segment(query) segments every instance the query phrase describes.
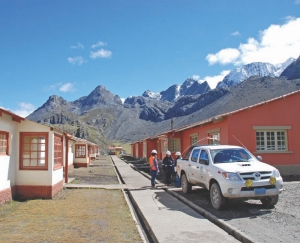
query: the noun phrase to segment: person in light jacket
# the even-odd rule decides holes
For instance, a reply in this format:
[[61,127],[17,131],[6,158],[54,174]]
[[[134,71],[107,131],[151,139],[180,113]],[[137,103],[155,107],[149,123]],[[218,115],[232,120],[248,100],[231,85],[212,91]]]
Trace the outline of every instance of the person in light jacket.
[[181,153],[178,151],[175,153],[176,159],[175,157],[174,171],[174,175],[176,186],[177,187],[181,187],[180,177],[179,176],[177,172],[177,163],[178,159],[182,159]]
[[165,182],[167,186],[171,185],[171,176],[174,171],[174,161],[172,157],[171,156],[171,152],[169,151],[166,152],[166,156],[163,160],[162,165],[163,170],[165,174]]

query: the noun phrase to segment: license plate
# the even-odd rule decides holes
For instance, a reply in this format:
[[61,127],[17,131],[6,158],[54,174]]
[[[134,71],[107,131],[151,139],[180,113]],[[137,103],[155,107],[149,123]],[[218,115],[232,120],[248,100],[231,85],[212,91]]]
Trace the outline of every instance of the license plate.
[[255,195],[265,195],[266,193],[266,189],[264,188],[256,188],[254,189]]

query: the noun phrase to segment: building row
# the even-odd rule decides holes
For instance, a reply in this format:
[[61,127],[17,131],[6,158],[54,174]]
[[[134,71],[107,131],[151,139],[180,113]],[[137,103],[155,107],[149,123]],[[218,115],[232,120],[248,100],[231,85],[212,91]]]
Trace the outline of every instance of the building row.
[[5,109],[0,108],[0,204],[13,199],[23,200],[32,199],[49,199],[54,197],[63,187],[63,183],[68,181],[68,173],[70,169],[81,167],[86,167],[90,164],[92,159],[99,155],[99,147],[94,143],[81,139],[75,137],[61,130],[34,122],[19,116]]
[[142,139],[131,144],[131,152],[134,157],[139,158],[149,158],[153,149],[157,150],[159,159],[163,159],[167,150],[171,151],[173,158],[176,151],[180,151],[183,155],[188,149],[192,145],[212,144],[213,143],[235,145],[241,146],[246,148],[255,156],[262,156],[263,161],[278,168],[282,175],[300,175],[300,91],[296,91],[285,95],[234,111],[218,115],[199,122],[164,132],[152,137]]

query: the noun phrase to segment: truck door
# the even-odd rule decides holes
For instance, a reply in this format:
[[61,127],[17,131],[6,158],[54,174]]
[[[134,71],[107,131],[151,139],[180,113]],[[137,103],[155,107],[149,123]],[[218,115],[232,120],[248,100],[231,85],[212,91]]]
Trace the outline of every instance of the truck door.
[[189,162],[188,163],[188,177],[190,182],[192,183],[196,183],[197,179],[197,174],[199,169],[199,165],[198,161],[200,152],[200,149],[194,149],[192,152],[191,158]]
[[207,182],[209,178],[209,159],[208,152],[204,149],[202,149],[200,153],[198,165],[196,168],[197,168],[197,175],[196,173],[197,182],[195,183],[199,183],[207,185]]

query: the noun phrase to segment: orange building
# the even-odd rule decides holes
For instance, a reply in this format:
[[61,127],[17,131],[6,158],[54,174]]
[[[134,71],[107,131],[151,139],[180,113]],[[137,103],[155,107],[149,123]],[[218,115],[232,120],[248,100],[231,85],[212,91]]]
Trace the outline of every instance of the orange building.
[[156,136],[139,141],[132,144],[134,148],[133,156],[149,158],[152,149],[158,150],[158,158],[161,159],[165,156],[165,151],[170,150],[174,158],[175,151],[180,151],[183,155],[191,145],[196,145],[216,143],[243,146],[256,156],[258,155],[262,156],[263,161],[278,168],[282,175],[300,175],[300,142],[297,141],[300,137],[300,91],[296,91],[267,101],[213,117],[207,119],[202,121],[162,133]]

